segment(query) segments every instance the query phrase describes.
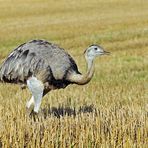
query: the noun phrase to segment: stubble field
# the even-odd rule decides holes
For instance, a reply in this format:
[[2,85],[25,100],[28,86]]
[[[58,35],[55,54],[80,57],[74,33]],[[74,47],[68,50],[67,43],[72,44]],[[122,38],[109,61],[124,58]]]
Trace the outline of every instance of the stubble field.
[[75,148],[86,148],[135,147],[146,148],[148,144],[148,6],[148,1],[144,0],[90,0],[81,0],[77,1],[63,0],[59,1],[49,0],[13,0],[0,0],[0,62],[16,47],[22,43],[32,39],[44,39],[57,44],[66,49],[72,56],[75,60],[81,72],[85,74],[86,68],[86,64],[83,55],[83,51],[90,45],[94,43],[103,46],[106,50],[111,52],[111,56],[106,56],[96,59],[95,64],[95,74],[91,82],[84,86],[71,85],[64,89],[52,91],[43,98],[41,109],[39,116],[34,118],[29,116],[25,106],[27,101],[32,96],[28,90],[21,90],[19,86],[7,84],[0,84],[0,147],[7,148],[20,148],[24,147],[29,148],[53,148],[51,147],[62,148],[68,147]]

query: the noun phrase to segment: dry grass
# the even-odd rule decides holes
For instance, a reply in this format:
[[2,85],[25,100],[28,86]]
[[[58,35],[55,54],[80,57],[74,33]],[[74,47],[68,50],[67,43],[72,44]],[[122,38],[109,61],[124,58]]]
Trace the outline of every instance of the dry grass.
[[93,43],[101,44],[105,48],[112,52],[111,56],[106,57],[102,57],[96,60],[96,71],[93,79],[87,86],[70,86],[64,90],[52,91],[43,99],[41,112],[39,117],[29,117],[26,111],[25,105],[30,95],[28,90],[21,90],[18,86],[7,84],[0,84],[0,146],[16,148],[28,147],[44,147],[77,147],[81,148],[90,147],[95,148],[104,147],[137,147],[146,148],[148,144],[148,44],[147,40],[148,36],[148,10],[147,8],[148,2],[143,0],[105,0],[85,0],[75,1],[63,0],[59,1],[47,0],[16,0],[12,1],[8,0],[0,0],[0,61],[3,61],[4,57],[14,48],[21,43],[34,38],[43,38],[59,44],[66,49],[75,59],[82,72],[85,72],[85,62],[81,55],[84,48]]

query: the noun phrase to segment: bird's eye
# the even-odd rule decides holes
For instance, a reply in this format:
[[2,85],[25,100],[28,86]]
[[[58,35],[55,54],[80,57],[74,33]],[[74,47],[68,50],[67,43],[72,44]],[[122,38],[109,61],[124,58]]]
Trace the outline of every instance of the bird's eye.
[[97,47],[93,49],[95,50],[99,49],[97,48]]

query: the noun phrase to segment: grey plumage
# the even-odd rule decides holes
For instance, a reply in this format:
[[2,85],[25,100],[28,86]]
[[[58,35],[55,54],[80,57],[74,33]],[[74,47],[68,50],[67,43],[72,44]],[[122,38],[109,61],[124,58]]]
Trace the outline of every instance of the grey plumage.
[[13,83],[20,83],[25,84],[28,77],[33,76],[39,77],[43,82],[47,82],[55,87],[65,87],[70,83],[66,78],[68,74],[72,72],[80,74],[79,72],[76,64],[72,57],[63,49],[54,44],[48,42],[44,40],[33,40],[19,46],[13,51],[10,54],[5,60],[1,66],[0,69],[0,80],[4,82]]

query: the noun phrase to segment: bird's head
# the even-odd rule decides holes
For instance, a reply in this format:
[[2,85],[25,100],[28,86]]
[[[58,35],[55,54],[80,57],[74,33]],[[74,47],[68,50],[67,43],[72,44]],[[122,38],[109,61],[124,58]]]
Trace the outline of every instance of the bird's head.
[[98,45],[92,45],[90,46],[86,49],[84,53],[85,55],[86,60],[93,60],[95,57],[103,55],[107,55],[111,53],[106,51],[100,46]]

